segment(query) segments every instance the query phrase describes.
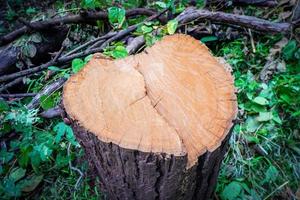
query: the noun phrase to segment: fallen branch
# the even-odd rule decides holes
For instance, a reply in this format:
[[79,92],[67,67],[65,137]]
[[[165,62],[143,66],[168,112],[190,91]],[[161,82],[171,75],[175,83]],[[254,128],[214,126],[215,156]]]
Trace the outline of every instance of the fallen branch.
[[2,86],[1,85],[0,92],[0,93],[8,89],[9,88],[14,86],[22,82],[24,77],[20,77],[16,79]]
[[[272,0],[232,0],[231,3],[235,5],[251,5],[258,6],[273,7],[279,4],[276,1]],[[216,4],[225,4],[229,2],[225,0],[208,0],[206,4],[207,7],[207,5]]]
[[15,94],[0,94],[0,97],[7,98],[19,98],[28,97],[32,97],[36,95],[36,93],[17,93]]
[[272,22],[266,20],[251,16],[231,14],[222,12],[213,12],[206,10],[201,10],[193,8],[188,8],[178,16],[176,18],[179,22],[179,23],[183,24],[191,22],[197,20],[209,20],[213,22],[239,26],[252,29],[258,31],[270,33],[288,33],[292,30],[293,26],[291,23],[287,23],[283,22],[280,23]]
[[10,73],[21,70],[16,67],[16,63],[24,63],[25,66],[30,64],[25,64],[28,59],[35,65],[45,62],[51,58],[48,52],[53,52],[57,51],[60,47],[63,41],[66,36],[67,28],[66,26],[61,26],[58,28],[54,28],[46,32],[46,31],[41,32],[41,42],[35,42],[31,41],[26,44],[28,45],[35,46],[36,52],[32,57],[25,56],[26,46],[22,46],[14,44],[11,44],[0,48],[0,75],[1,75]]
[[[52,60],[42,65],[18,72],[12,74],[0,76],[0,82],[3,82],[14,79],[19,77],[24,76],[38,72],[48,68],[49,66],[56,65],[60,65],[65,64],[71,61],[75,58],[78,58],[86,56],[94,53],[101,52],[102,52],[105,47],[110,43],[117,40],[122,38],[135,30],[138,26],[138,24],[137,24],[127,28],[126,30],[122,30],[118,32],[102,44],[100,47],[92,49],[88,49],[82,52],[72,54],[67,56],[63,56],[59,58],[56,60]],[[165,9],[165,10],[146,19],[146,21],[150,21],[160,17],[161,15],[167,11],[167,9]]]
[[41,91],[37,94],[27,106],[28,109],[33,109],[37,108],[40,104],[40,101],[42,96],[47,96],[58,90],[58,89],[62,87],[63,84],[66,80],[66,78],[61,78],[48,85]]
[[[52,19],[41,21],[32,22],[4,36],[0,39],[0,46],[1,46],[10,42],[23,35],[24,34],[34,31],[39,31],[51,28],[58,25],[65,24],[73,24],[86,23],[90,23],[96,20],[103,20],[108,19],[108,13],[103,11],[96,12],[86,11],[82,11],[80,14],[76,15],[69,15],[64,17]],[[139,15],[153,16],[152,15],[156,14],[156,12],[152,10],[143,8],[137,8],[126,11],[126,17],[131,17]],[[165,19],[160,19],[163,20]]]
[[64,112],[64,110],[59,106],[55,106],[57,107],[51,108],[49,109],[40,113],[40,116],[44,118],[49,119],[62,116],[62,115]]

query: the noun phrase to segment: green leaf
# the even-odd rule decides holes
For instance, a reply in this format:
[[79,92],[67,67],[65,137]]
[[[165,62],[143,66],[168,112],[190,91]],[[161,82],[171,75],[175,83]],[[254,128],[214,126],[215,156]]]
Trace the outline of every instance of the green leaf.
[[294,57],[294,53],[297,49],[297,44],[295,40],[290,40],[287,44],[282,50],[283,56],[285,60],[290,60]]
[[270,165],[267,171],[266,170],[266,175],[263,181],[263,183],[269,183],[271,181],[275,181],[277,178],[279,174],[279,173],[275,166],[271,165],[271,167]]
[[56,72],[61,71],[61,69],[55,66],[50,66],[49,65],[48,70],[55,71]]
[[84,58],[84,60],[85,64],[89,62],[93,56],[92,54],[89,55]]
[[123,58],[129,55],[128,54],[128,53],[125,47],[123,46],[118,46],[113,50],[112,55],[113,57],[117,59],[119,58]]
[[26,44],[28,45],[24,46],[23,51],[24,55],[28,57],[32,58],[36,55],[37,51],[36,47],[34,46],[36,45],[30,44]]
[[166,9],[167,8],[167,4],[165,2],[161,1],[157,1],[153,4],[156,5],[160,8],[162,9]]
[[262,97],[258,96],[260,97],[256,97],[253,99],[253,103],[254,102],[260,105],[268,105],[269,102],[268,101],[266,98]]
[[30,38],[31,41],[36,43],[40,43],[42,40],[42,38],[40,34],[38,33],[34,33],[36,34],[33,34]]
[[273,117],[272,113],[270,112],[260,112],[258,118],[257,116],[257,121],[258,121],[262,122],[271,120]]
[[56,157],[56,158],[55,162],[58,168],[64,167],[64,166],[68,165],[69,160],[70,160],[68,156],[66,156],[62,155],[61,151]]
[[55,97],[54,95],[46,96],[48,95],[45,95],[41,96],[40,100],[40,104],[43,109],[46,110],[51,108],[55,106]]
[[13,158],[14,154],[13,152],[8,152],[4,149],[3,148],[0,152],[0,163],[7,163]]
[[83,60],[78,58],[76,58],[72,60],[72,65],[71,63],[73,73],[77,73],[79,71],[83,68],[84,64]]
[[49,148],[46,144],[42,143],[42,144],[35,146],[34,145],[34,150],[38,152],[40,157],[42,161],[45,161],[49,159],[50,155],[51,155],[53,150]]
[[30,158],[32,167],[36,172],[36,170],[39,166],[41,162],[41,159],[38,151],[34,150],[29,154]]
[[218,38],[214,36],[207,36],[202,38],[201,37],[201,42],[206,43],[206,42],[210,42],[218,40]]
[[123,8],[114,7],[110,7],[108,10],[108,15],[109,21],[112,25],[116,25],[115,24],[119,25],[119,27],[121,27],[125,20],[125,9]]
[[259,124],[257,120],[254,120],[256,119],[252,117],[248,117],[246,121],[246,130],[249,132],[255,132],[256,130],[259,126]]
[[174,34],[176,30],[178,25],[178,21],[174,19],[175,20],[172,20],[168,21],[167,26],[167,30],[169,34]]
[[18,184],[22,191],[25,192],[30,192],[34,190],[39,184],[43,179],[43,175],[38,175],[40,176],[34,175],[30,177],[24,180],[23,180]]
[[145,25],[144,24],[141,28],[143,34],[149,33],[152,32],[153,28]]
[[4,182],[4,188],[3,188],[6,194],[11,197],[17,197],[21,195],[20,188],[16,186],[13,180],[9,179],[5,179]]
[[16,168],[14,169],[13,169],[9,176],[9,179],[13,181],[14,182],[16,182],[25,176],[26,170],[27,169],[20,168]]
[[234,200],[238,197],[242,190],[242,188],[240,184],[241,183],[239,183],[235,181],[232,182],[226,186],[221,194],[222,198],[226,200]]
[[68,141],[72,144],[76,146],[78,145],[74,136],[73,131],[71,127],[62,122],[61,122],[57,124],[53,129],[57,134],[55,138],[55,142],[58,143],[62,140],[62,138],[66,133],[66,137]]
[[7,111],[9,110],[9,106],[6,101],[5,101],[1,99],[0,100],[0,112]]
[[66,128],[66,124],[62,122],[59,123],[52,129],[57,133],[55,138],[55,142],[58,143],[60,142],[65,133]]

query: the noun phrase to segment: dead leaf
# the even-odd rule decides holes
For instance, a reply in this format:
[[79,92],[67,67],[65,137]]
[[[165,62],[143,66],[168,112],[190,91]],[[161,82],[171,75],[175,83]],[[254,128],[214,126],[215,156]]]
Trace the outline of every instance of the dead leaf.
[[278,53],[281,52],[282,48],[288,43],[288,39],[285,37],[283,38],[279,41],[270,49],[270,53],[268,57],[272,57]]

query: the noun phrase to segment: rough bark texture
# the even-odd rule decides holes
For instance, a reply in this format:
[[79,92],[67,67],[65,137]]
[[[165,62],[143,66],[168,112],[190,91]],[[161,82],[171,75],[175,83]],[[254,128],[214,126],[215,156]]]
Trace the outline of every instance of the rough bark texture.
[[87,158],[95,170],[95,174],[99,176],[101,183],[101,189],[104,190],[108,198],[114,200],[120,199],[137,200],[141,199],[145,200],[160,199],[184,200],[195,199],[209,199],[214,191],[221,162],[226,151],[230,134],[230,132],[226,137],[219,148],[212,152],[207,152],[198,158],[198,163],[186,170],[187,156],[175,156],[162,153],[148,153],[132,150],[122,148],[112,143],[106,143],[99,140],[94,134],[89,132],[75,122],[72,126],[77,138],[86,151]]
[[[47,31],[48,32],[41,32],[42,41],[39,43],[30,42],[30,44],[35,46],[37,50],[37,51],[33,58],[30,59],[33,64],[39,64],[46,61],[47,60],[49,60],[50,56],[49,52],[53,52],[57,51],[60,47],[67,33],[67,27],[65,26],[60,26],[62,27],[52,29]],[[2,47],[0,47],[0,75],[14,72],[19,70],[16,66],[17,61],[18,62],[25,62],[25,59],[21,57],[22,51],[21,45],[12,44]]]
[[192,8],[188,8],[178,16],[176,18],[179,22],[179,24],[183,24],[196,20],[210,20],[213,22],[218,23],[222,23],[230,25],[240,26],[243,27],[250,28],[257,31],[261,31],[273,33],[288,33],[292,30],[292,25],[289,23],[282,22],[278,23],[272,22],[262,19],[251,16],[241,15],[237,15],[228,13],[220,12],[213,12],[206,10]]

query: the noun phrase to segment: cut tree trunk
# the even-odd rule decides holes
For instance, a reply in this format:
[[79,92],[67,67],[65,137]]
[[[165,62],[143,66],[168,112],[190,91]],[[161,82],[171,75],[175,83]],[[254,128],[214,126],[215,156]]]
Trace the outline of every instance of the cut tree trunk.
[[139,199],[207,199],[211,197],[215,186],[221,162],[223,158],[236,114],[237,108],[233,78],[227,67],[212,56],[206,46],[189,36],[179,34],[171,36],[167,36],[150,48],[139,54],[118,60],[110,60],[99,54],[94,55],[90,62],[78,73],[70,78],[64,87],[63,104],[72,122],[72,126],[77,138],[81,143],[92,165],[100,179],[102,188],[107,194],[110,199],[126,199],[130,200]]

